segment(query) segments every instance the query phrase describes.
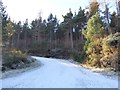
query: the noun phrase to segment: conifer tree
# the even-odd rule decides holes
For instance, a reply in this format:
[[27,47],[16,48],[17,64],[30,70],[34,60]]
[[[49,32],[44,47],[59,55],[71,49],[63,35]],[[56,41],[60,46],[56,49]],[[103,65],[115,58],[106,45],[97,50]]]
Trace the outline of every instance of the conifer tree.
[[[84,31],[82,32],[84,36],[86,39],[86,43],[84,48],[85,48],[86,53],[88,57],[87,58],[92,61],[94,57],[93,55],[92,57],[93,53],[96,53],[96,51],[99,51],[97,53],[99,53],[100,53],[101,47],[100,48],[101,42],[101,38],[102,38],[104,34],[104,30],[101,19],[100,18],[98,14],[96,14],[92,16],[91,19],[90,18],[87,24],[87,29],[86,30],[82,30]],[[98,54],[96,54],[94,54],[96,55]],[[99,54],[98,55],[99,57]]]
[[91,16],[96,14],[97,11],[98,13],[99,6],[99,2],[98,4],[97,0],[92,0],[89,7],[90,16],[91,18]]

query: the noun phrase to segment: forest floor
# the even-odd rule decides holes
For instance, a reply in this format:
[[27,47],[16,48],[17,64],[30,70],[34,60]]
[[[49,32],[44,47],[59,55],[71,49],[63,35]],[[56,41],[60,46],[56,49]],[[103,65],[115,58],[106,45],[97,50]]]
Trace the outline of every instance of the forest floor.
[[23,73],[20,73],[11,77],[3,78],[2,81],[2,88],[118,88],[118,76],[114,76],[117,78],[111,78],[105,75],[98,73],[92,71],[83,67],[77,63],[73,62],[70,60],[57,59],[49,58],[37,57],[33,56],[33,58],[37,59],[38,61],[39,62],[43,64],[33,69],[27,71]]

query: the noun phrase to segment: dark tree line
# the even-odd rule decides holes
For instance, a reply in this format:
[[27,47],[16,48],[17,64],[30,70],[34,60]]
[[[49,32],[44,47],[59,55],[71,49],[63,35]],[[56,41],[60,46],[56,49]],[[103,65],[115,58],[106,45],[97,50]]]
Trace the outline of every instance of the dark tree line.
[[84,10],[86,9],[79,8],[79,11],[74,13],[69,9],[65,16],[62,16],[64,20],[61,23],[57,18],[57,16],[56,16],[51,13],[48,17],[48,18],[44,20],[43,21],[42,16],[40,16],[34,20],[29,24],[27,18],[23,25],[22,25],[20,20],[18,23],[16,23],[12,21],[11,20],[6,13],[5,9],[1,3],[1,7],[2,25],[2,36],[3,42],[7,48],[16,48],[22,50],[22,51],[34,54],[45,55],[51,53],[51,51],[61,50],[64,53],[72,52],[76,52],[80,54],[79,55],[83,53],[84,51],[84,47],[86,40],[86,39],[82,33],[83,28],[85,31],[86,29],[88,20],[97,13],[98,13],[98,15],[102,21],[105,21],[106,17],[108,22],[103,22],[104,27],[107,27],[103,30],[105,31],[105,35],[113,34],[117,32],[118,32],[119,29],[120,31],[118,23],[120,23],[117,15],[114,11],[112,15],[111,13],[111,17],[108,17],[108,9],[107,4],[103,14],[105,15],[103,16],[100,15],[99,2],[98,2],[95,0],[95,2],[91,2],[89,6],[89,11]]
[[[5,41],[9,48],[14,48],[21,49],[27,51],[31,50],[32,49],[36,49],[41,51],[44,49],[49,50],[57,48],[64,49],[70,49],[75,50],[79,49],[79,48],[78,44],[82,44],[83,42],[82,28],[86,25],[86,18],[85,11],[80,7],[79,11],[77,14],[73,15],[72,11],[70,9],[69,11],[64,17],[63,15],[64,21],[60,23],[59,22],[59,21],[56,16],[55,16],[51,13],[48,18],[47,20],[42,20],[42,18],[41,16],[38,18],[32,21],[30,25],[29,26],[28,21],[27,19],[23,25],[22,26],[20,21],[17,23],[15,23],[10,20],[11,19],[4,16],[3,15],[3,19],[6,19],[6,24],[2,23],[6,26],[2,26],[4,27],[3,30],[3,41]],[[6,34],[8,35],[4,36]],[[5,34],[4,33],[5,31]]]

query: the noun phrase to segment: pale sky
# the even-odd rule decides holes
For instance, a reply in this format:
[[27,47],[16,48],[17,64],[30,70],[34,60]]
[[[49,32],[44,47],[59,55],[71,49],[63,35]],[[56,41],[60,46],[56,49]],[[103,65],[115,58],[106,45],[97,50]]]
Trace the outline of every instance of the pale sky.
[[2,0],[4,6],[7,6],[6,10],[8,14],[11,18],[13,20],[19,22],[17,21],[22,21],[22,22],[26,20],[24,19],[28,19],[29,23],[30,22],[36,18],[38,17],[40,11],[42,14],[43,19],[45,19],[50,15],[48,14],[53,13],[53,15],[56,15],[58,19],[62,21],[62,15],[65,15],[68,11],[69,13],[69,9],[70,7],[74,14],[75,11],[78,11],[80,6],[84,9],[86,7],[89,5],[89,1],[91,0]]

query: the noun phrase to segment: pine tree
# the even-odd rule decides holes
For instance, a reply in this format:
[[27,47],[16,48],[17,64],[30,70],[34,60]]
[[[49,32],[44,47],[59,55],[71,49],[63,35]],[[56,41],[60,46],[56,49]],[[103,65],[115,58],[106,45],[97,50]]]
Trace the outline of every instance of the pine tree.
[[8,15],[6,13],[5,7],[4,7],[2,2],[0,0],[0,19],[2,19],[2,41],[4,45],[8,40],[8,36],[7,31],[5,28],[7,24]]
[[[71,9],[69,9],[69,13],[66,14],[65,16],[62,17],[64,18],[64,22],[63,22],[65,26],[65,30],[66,30],[66,46],[67,48],[70,47],[73,50],[74,46],[73,46],[73,13],[72,12]],[[70,44],[69,44],[70,41]],[[70,46],[69,46],[70,45]]]
[[117,22],[116,24],[117,21],[116,20],[117,16],[116,18],[116,12],[113,12],[111,16],[111,21],[110,26],[112,27],[116,27]]
[[[100,55],[101,45],[101,38],[102,38],[104,34],[104,30],[101,19],[100,18],[98,14],[96,14],[92,16],[91,19],[90,18],[87,24],[87,29],[86,30],[82,30],[84,31],[82,32],[84,36],[86,39],[86,43],[84,47],[87,55],[89,57],[87,57],[91,62],[94,61],[94,55],[96,57],[100,56],[99,53]],[[97,53],[99,54],[94,54]]]
[[99,2],[98,4],[97,0],[92,0],[89,7],[90,16],[91,18],[91,16],[96,14],[97,11],[98,13],[99,6]]
[[78,12],[79,13],[75,15],[73,19],[74,26],[76,35],[75,34],[76,38],[76,39],[80,40],[83,39],[81,34],[82,32],[82,27],[83,29],[86,24],[86,18],[84,9],[82,10],[81,6]]
[[22,34],[23,32],[24,45],[25,52],[27,52],[28,44],[28,40],[27,42],[28,38],[29,28],[28,23],[28,19],[26,19],[24,24],[23,25],[23,29]]
[[20,46],[20,36],[22,31],[22,27],[21,22],[20,20],[16,25],[15,23],[15,31],[16,29],[15,33],[17,37],[16,44],[16,48],[19,48]]
[[110,8],[109,7],[110,2],[106,1],[104,1],[105,9],[103,12],[104,16],[104,18],[103,19],[106,25],[105,26],[107,32],[105,33],[111,34],[112,32],[110,28],[110,15],[111,15],[109,11]]
[[55,18],[52,13],[51,13],[48,18],[47,20],[48,20],[47,24],[47,28],[49,37],[49,46],[50,44],[49,48],[51,49],[55,47],[55,42],[54,44],[56,31],[58,27],[57,28],[58,24],[58,21],[55,15]]
[[96,15],[92,16],[90,20],[88,21],[87,25],[87,29],[82,31],[84,32],[83,33],[86,39],[92,41],[94,41],[95,38],[99,38],[99,37],[103,36],[103,30],[102,23],[101,19],[98,14],[94,14]]
[[6,28],[6,34],[8,38],[6,39],[8,39],[10,43],[9,42],[10,47],[13,47],[13,42],[14,38],[12,37],[14,37],[15,29],[14,24],[11,20],[10,18],[9,18],[6,25],[5,30]]

